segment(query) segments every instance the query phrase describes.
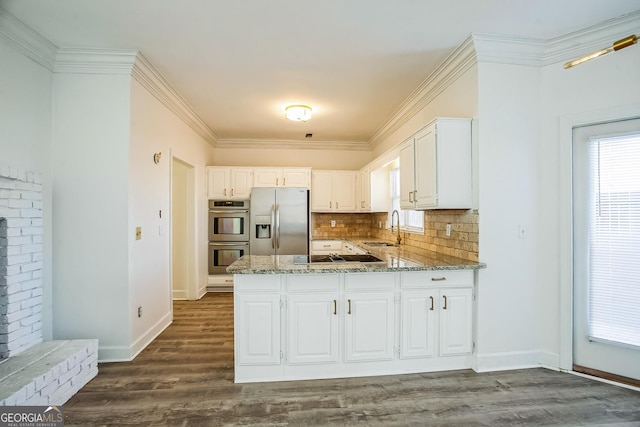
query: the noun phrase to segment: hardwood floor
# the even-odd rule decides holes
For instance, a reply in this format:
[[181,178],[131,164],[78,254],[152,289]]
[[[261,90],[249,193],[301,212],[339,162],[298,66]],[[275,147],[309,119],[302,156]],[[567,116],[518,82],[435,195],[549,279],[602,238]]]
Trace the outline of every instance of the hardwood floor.
[[174,323],[166,330],[132,362],[99,364],[99,375],[64,405],[65,426],[125,426],[305,425],[444,426],[640,426],[640,392],[610,385],[577,376],[541,369],[533,369],[477,374],[470,370],[396,376],[237,385],[233,383],[233,294],[208,294],[199,301],[178,301],[174,303]]

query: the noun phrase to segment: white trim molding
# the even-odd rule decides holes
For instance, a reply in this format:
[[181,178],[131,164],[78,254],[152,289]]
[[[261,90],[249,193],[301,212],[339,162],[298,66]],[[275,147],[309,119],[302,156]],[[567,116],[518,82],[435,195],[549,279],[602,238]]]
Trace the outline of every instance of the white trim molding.
[[27,25],[5,10],[0,7],[0,37],[5,39],[8,43],[16,48],[21,53],[47,69],[53,71],[55,63],[58,47]]
[[277,140],[255,139],[225,139],[217,141],[216,148],[227,149],[307,149],[324,150],[328,149],[335,150],[370,151],[369,144],[365,141],[325,141],[317,140],[313,141],[305,140]]

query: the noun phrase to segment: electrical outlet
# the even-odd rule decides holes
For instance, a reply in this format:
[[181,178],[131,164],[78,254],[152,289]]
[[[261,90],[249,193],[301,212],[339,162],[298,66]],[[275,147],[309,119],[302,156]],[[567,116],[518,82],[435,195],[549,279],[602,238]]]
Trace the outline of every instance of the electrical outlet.
[[142,230],[141,232],[141,227],[136,227],[136,240],[141,240],[141,236]]
[[331,220],[330,224],[332,228],[333,227],[336,227],[336,222],[335,220]]
[[519,225],[518,228],[518,235],[520,239],[526,239],[528,236],[528,232],[527,227],[523,225]]
[[141,318],[142,316],[142,306],[139,306],[138,308],[137,315],[138,313],[138,318]]
[[446,236],[449,237],[451,236],[451,224],[449,223],[447,224],[446,225]]

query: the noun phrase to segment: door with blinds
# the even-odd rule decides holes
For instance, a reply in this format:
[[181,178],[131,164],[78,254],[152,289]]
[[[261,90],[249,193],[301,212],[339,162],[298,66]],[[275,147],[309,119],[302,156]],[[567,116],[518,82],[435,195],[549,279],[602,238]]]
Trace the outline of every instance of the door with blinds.
[[573,133],[573,192],[574,310],[573,361],[575,370],[613,378],[618,376],[640,380],[640,118],[576,128]]

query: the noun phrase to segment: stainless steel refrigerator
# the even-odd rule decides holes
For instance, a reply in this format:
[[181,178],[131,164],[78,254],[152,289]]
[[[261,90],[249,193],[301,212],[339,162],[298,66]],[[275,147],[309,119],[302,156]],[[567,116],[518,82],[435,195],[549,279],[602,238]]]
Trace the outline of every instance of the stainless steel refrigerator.
[[289,255],[308,254],[309,242],[309,191],[305,188],[292,188],[255,187],[251,189],[250,217],[251,230],[250,235],[250,255]]

